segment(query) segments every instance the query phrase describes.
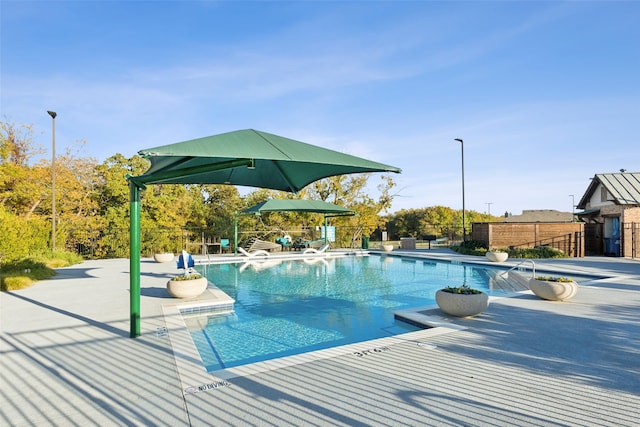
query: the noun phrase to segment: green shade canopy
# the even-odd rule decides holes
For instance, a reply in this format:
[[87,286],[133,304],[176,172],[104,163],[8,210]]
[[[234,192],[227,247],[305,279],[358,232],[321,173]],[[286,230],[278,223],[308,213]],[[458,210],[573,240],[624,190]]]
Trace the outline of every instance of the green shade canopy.
[[[324,214],[324,226],[326,231],[327,223],[327,218],[331,216],[353,216],[357,213],[350,209],[326,202],[317,200],[283,199],[271,199],[253,206],[240,212],[240,214],[247,215],[254,214],[258,215],[264,212],[275,212],[284,211],[299,212],[320,213]],[[235,243],[234,250],[237,254],[238,230],[238,216],[236,215],[234,223],[234,239]],[[327,234],[325,230],[325,243],[327,238]]]
[[128,176],[130,192],[130,337],[140,336],[140,191],[147,184],[226,184],[265,188],[293,192],[298,192],[313,181],[337,175],[372,172],[401,172],[398,168],[267,133],[249,129],[226,133],[139,151],[140,155],[149,159],[151,163],[150,169],[144,174],[136,177]]
[[226,184],[265,188],[293,192],[297,192],[314,181],[331,176],[355,173],[372,172],[400,172],[399,168],[379,163],[264,132],[249,129],[236,131],[138,151],[140,155],[149,159],[151,163],[150,169],[144,175],[129,178],[139,186],[150,183],[183,184]]
[[354,215],[355,211],[341,206],[318,200],[281,199],[271,199],[244,210],[240,213],[244,214],[285,211],[298,212],[308,212],[339,215]]

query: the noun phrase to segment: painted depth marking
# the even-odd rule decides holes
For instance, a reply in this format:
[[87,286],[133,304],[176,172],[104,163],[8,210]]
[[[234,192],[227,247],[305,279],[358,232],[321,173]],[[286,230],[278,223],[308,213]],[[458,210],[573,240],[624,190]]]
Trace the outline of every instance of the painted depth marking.
[[228,387],[232,385],[225,380],[215,381],[217,382],[210,383],[195,387],[188,387],[183,390],[183,394],[193,394],[204,391],[216,389],[224,387]]
[[357,357],[362,357],[367,355],[371,355],[375,353],[380,353],[391,350],[390,349],[390,348],[386,346],[382,347],[378,347],[368,350],[366,350],[355,352],[352,354]]

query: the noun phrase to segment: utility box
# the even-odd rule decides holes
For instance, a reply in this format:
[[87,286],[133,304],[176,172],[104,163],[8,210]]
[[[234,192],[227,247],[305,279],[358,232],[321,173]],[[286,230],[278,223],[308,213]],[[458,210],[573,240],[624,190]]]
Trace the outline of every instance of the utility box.
[[400,248],[403,249],[416,249],[416,238],[410,237],[404,237],[400,239]]
[[370,238],[367,236],[363,236],[362,239],[362,249],[369,249],[369,244]]

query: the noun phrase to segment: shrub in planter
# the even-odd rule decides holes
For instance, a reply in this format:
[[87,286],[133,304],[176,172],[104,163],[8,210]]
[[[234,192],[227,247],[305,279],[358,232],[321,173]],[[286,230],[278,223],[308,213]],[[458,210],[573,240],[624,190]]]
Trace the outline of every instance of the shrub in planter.
[[508,252],[505,251],[500,249],[496,249],[494,250],[490,250],[485,253],[486,258],[490,261],[493,262],[503,262],[507,260],[508,258]]
[[481,291],[465,285],[457,287],[448,287],[441,289],[436,292],[436,301],[441,310],[446,313],[458,317],[470,317],[481,313],[486,310],[489,304],[488,295]]
[[531,291],[537,296],[543,299],[554,301],[562,301],[567,300],[575,296],[578,290],[577,283],[572,279],[565,277],[537,276],[537,277],[529,279],[529,286]]
[[173,297],[187,299],[197,297],[205,291],[208,285],[208,282],[206,278],[196,273],[188,273],[176,276],[167,282],[167,290]]
[[168,262],[173,261],[175,257],[173,253],[167,252],[160,252],[154,254],[154,260],[159,263],[164,263]]

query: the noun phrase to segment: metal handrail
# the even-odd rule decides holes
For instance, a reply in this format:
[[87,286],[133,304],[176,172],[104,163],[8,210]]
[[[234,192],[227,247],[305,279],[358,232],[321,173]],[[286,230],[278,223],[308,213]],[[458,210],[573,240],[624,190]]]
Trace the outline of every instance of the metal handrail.
[[507,274],[513,270],[514,270],[519,267],[523,264],[529,262],[532,264],[532,277],[536,278],[535,277],[535,263],[533,260],[529,259],[525,259],[508,270],[500,274],[499,276],[503,276],[503,275]]

